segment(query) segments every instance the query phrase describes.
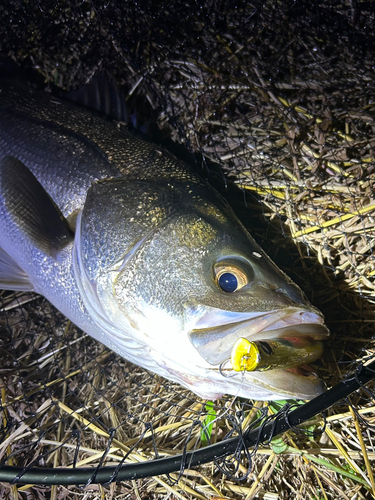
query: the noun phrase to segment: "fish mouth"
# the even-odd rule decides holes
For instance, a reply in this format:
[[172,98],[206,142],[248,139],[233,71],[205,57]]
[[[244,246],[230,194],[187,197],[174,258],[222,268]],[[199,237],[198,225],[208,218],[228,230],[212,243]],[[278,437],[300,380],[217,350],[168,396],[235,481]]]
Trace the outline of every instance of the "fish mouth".
[[250,341],[265,341],[273,339],[281,339],[302,338],[314,340],[323,340],[329,336],[329,332],[320,313],[311,309],[292,308],[256,313],[234,313],[221,311],[217,314],[221,319],[228,317],[231,321],[227,323],[215,324],[208,326],[214,316],[214,310],[203,316],[196,324],[194,329],[190,331],[189,337],[193,345],[207,362],[212,365],[219,365],[229,359],[235,342],[240,338],[244,338]]
[[[266,387],[275,388],[286,393],[291,392],[282,380],[295,379],[303,379],[308,392],[307,385],[311,385],[311,391],[319,393],[323,387],[321,381],[308,365],[322,355],[322,341],[330,335],[320,312],[312,308],[289,307],[287,309],[253,313],[236,313],[217,310],[211,310],[199,319],[194,328],[189,334],[190,341],[205,361],[212,365],[214,370],[219,370],[225,376],[233,376],[241,371]],[[263,353],[263,361],[255,364],[255,358],[250,361],[250,354],[240,358],[238,344],[258,347]],[[271,361],[265,364],[264,358]],[[276,355],[273,349],[276,345]],[[246,363],[251,363],[251,369]]]

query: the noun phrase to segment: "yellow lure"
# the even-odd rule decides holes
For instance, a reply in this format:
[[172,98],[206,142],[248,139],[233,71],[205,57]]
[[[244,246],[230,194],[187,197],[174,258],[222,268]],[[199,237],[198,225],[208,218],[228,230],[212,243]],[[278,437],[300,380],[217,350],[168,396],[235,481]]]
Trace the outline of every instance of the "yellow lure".
[[291,338],[269,339],[266,341],[250,341],[245,338],[239,338],[234,345],[231,354],[231,359],[232,369],[237,372],[244,371],[263,371],[273,369],[288,369],[298,367],[314,361],[321,357],[323,350],[323,346],[322,342],[309,338]]

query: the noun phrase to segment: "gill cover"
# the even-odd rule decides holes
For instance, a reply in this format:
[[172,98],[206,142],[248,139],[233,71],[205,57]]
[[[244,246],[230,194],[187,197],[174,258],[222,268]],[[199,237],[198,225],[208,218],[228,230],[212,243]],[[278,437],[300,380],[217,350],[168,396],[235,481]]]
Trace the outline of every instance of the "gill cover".
[[74,269],[80,291],[89,313],[109,333],[121,338],[124,332],[131,330],[130,324],[124,315],[118,308],[114,295],[114,284],[119,274],[141,248],[143,243],[158,225],[163,223],[171,215],[171,198],[175,195],[168,189],[163,186],[141,181],[128,181],[121,178],[111,178],[93,183],[88,192],[83,210],[77,220],[74,254]]

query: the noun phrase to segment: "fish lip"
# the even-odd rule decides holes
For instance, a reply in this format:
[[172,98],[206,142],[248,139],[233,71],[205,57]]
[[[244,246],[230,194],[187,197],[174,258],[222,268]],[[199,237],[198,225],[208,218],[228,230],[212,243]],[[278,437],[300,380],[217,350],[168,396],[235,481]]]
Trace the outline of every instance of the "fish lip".
[[[321,340],[329,337],[329,331],[324,324],[324,318],[318,310],[312,307],[289,307],[289,308],[257,313],[236,313],[228,312],[228,317],[231,321],[218,324],[212,327],[207,327],[207,317],[213,317],[215,310],[210,310],[198,320],[188,334],[191,342],[205,361],[214,366],[219,366],[230,358],[231,352],[234,344],[239,338],[244,337],[250,341],[280,338],[300,337]],[[225,317],[225,311],[218,310],[222,317]]]
[[[291,398],[296,399],[310,400],[319,395],[326,390],[326,384],[314,371],[302,373],[300,369],[294,370],[281,370],[273,370],[258,372],[245,372],[251,376],[252,380],[247,383],[254,384],[260,387],[263,387],[274,394],[278,394],[277,398],[267,396],[261,399],[287,399]],[[242,381],[246,384],[246,378]]]

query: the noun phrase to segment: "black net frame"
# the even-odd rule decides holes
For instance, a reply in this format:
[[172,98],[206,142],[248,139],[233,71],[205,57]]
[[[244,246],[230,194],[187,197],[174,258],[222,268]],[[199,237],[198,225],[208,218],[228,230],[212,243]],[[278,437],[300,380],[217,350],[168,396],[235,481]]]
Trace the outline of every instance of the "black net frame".
[[[73,484],[87,486],[93,483],[108,484],[113,482],[146,477],[174,472],[179,472],[179,478],[183,474],[185,469],[209,462],[214,461],[221,471],[230,476],[233,476],[233,466],[237,468],[242,459],[242,454],[246,455],[250,465],[249,470],[242,476],[236,478],[243,481],[249,475],[251,468],[251,459],[261,445],[268,444],[275,438],[284,432],[292,429],[296,432],[308,432],[296,427],[328,409],[361,388],[366,391],[366,384],[375,378],[375,360],[366,366],[360,365],[354,375],[318,397],[302,406],[287,404],[280,409],[277,413],[266,418],[262,415],[243,431],[238,425],[239,436],[226,438],[221,442],[196,451],[185,452],[175,457],[148,460],[143,464],[123,465],[132,450],[125,455],[122,461],[115,467],[102,467],[102,462],[105,458],[113,441],[114,428],[109,437],[107,450],[103,452],[103,456],[96,468],[68,468],[43,469],[32,467],[18,468],[10,466],[0,466],[0,480],[16,483],[26,484],[31,483],[52,485]],[[77,442],[77,453],[79,444]]]

